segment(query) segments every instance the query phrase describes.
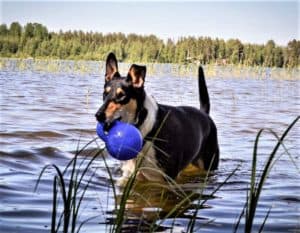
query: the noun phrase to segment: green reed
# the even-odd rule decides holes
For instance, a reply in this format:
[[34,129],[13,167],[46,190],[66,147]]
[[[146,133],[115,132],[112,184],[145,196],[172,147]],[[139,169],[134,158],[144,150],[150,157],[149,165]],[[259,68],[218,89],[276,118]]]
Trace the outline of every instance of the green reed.
[[[55,164],[45,166],[42,170],[38,178],[35,189],[36,190],[46,169],[51,167],[56,171],[53,180],[52,206],[51,229],[51,233],[62,232],[78,233],[84,224],[97,216],[81,221],[78,216],[86,191],[90,188],[90,182],[94,177],[96,170],[89,176],[85,185],[82,185],[82,181],[86,179],[87,173],[91,168],[92,163],[100,156],[104,163],[112,188],[113,194],[115,201],[115,210],[116,216],[113,223],[109,227],[109,232],[122,232],[127,220],[127,205],[129,198],[135,195],[139,195],[135,190],[140,189],[146,190],[153,188],[159,188],[161,191],[161,203],[164,204],[167,193],[172,193],[180,199],[175,206],[162,215],[161,215],[158,209],[156,216],[150,222],[144,221],[143,216],[140,217],[140,222],[136,230],[142,230],[142,226],[144,222],[147,224],[147,232],[153,232],[157,231],[164,221],[170,218],[174,218],[173,226],[177,218],[186,212],[192,204],[196,202],[193,214],[190,218],[186,231],[191,233],[200,229],[195,229],[198,213],[208,200],[208,197],[213,197],[228,181],[236,172],[240,168],[239,166],[235,169],[210,193],[205,197],[204,192],[209,180],[209,170],[205,175],[204,181],[199,184],[198,192],[184,190],[181,185],[171,178],[157,170],[150,168],[146,168],[142,166],[144,157],[147,153],[147,149],[137,160],[136,168],[122,189],[120,201],[118,201],[117,187],[114,181],[112,172],[103,153],[103,149],[99,149],[89,152],[79,164],[78,156],[82,155],[85,149],[90,145],[96,141],[96,137],[75,153],[74,157],[67,165],[63,171]],[[260,177],[257,177],[257,165],[258,143],[265,129],[261,129],[257,135],[254,143],[250,182],[250,189],[248,192],[244,207],[234,227],[233,232],[237,232],[243,217],[245,217],[244,233],[249,233],[252,231],[253,223],[260,195],[266,180],[272,167],[276,161],[275,155],[281,145],[289,155],[283,143],[287,135],[299,119],[299,115],[288,127],[279,138],[274,131],[268,130],[277,138],[277,143],[268,157],[267,161]],[[138,173],[141,169],[149,169],[161,173],[166,182],[164,184],[156,183],[150,183],[138,184],[136,180]],[[262,232],[271,211],[269,208],[258,232]],[[59,199],[61,195],[63,209],[60,213],[58,209]],[[152,140],[157,139],[157,133]],[[207,222],[208,225],[213,220]],[[86,166],[83,162],[87,162]]]
[[[129,178],[122,191],[122,194],[120,202],[118,206],[115,206],[116,213],[116,217],[114,222],[111,228],[110,227],[110,232],[114,232],[118,233],[123,231],[123,225],[126,221],[126,206],[129,198],[134,195],[136,187],[136,179],[138,172],[142,169],[148,169],[158,173],[163,177],[166,182],[165,184],[153,183],[147,183],[141,186],[144,188],[158,187],[162,189],[162,194],[166,190],[179,196],[180,196],[181,200],[161,218],[158,212],[156,220],[159,220],[159,225],[154,219],[149,225],[148,232],[155,232],[160,226],[164,221],[170,217],[174,217],[174,224],[176,218],[185,212],[193,201],[198,201],[197,207],[191,219],[186,232],[194,232],[195,223],[197,219],[197,214],[199,209],[203,208],[203,205],[206,203],[207,199],[203,199],[203,192],[207,184],[209,177],[210,171],[206,172],[205,180],[201,187],[199,187],[201,191],[199,196],[195,191],[188,193],[173,179],[165,174],[161,171],[150,168],[141,167],[145,156],[150,148],[146,148],[145,153],[140,156],[137,161],[135,169],[133,173]],[[214,194],[234,175],[238,168],[231,172],[227,178],[216,187],[214,191],[207,196],[213,197]],[[156,137],[167,119],[168,114],[164,119],[156,133],[152,139],[151,138],[152,142],[160,139]],[[113,182],[112,177],[110,169],[107,164],[104,157],[104,162],[108,173],[111,180]],[[112,185],[115,199],[115,204],[117,201],[116,188],[114,183],[112,182]]]
[[[101,61],[75,60],[43,59],[37,59],[39,58],[31,59],[9,58],[0,58],[0,71],[3,70],[10,69],[20,71],[26,71],[28,70],[38,72],[44,72],[68,74],[74,74],[74,73],[82,75],[96,74],[100,74],[104,72],[105,62]],[[257,66],[252,67],[244,65],[229,65],[206,64],[204,67],[209,78],[237,78],[242,79],[246,78],[273,79],[280,79],[297,80],[300,73],[300,68],[272,68]],[[165,76],[167,75],[173,77],[197,77],[199,64],[193,63],[182,64],[168,63],[144,63],[147,67],[147,75],[152,76]],[[130,66],[130,63],[119,63],[120,72],[126,74]]]
[[[96,153],[87,155],[79,164],[78,162],[78,158],[81,154],[91,143],[95,142],[96,139],[94,139],[88,143],[81,149],[76,152],[74,156],[67,165],[63,171],[56,164],[47,165],[43,168],[39,176],[35,188],[35,192],[38,187],[42,177],[45,171],[49,168],[53,168],[55,171],[55,173],[53,181],[52,206],[51,229],[51,233],[62,232],[66,233],[69,232],[74,233],[79,232],[81,228],[89,219],[84,221],[79,224],[78,216],[81,205],[84,199],[85,194],[89,187],[91,182],[94,177],[96,170],[91,174],[87,181],[85,185],[81,185],[85,177],[86,179],[87,172],[91,169],[91,165],[98,156],[102,154],[103,150],[96,151]],[[63,205],[63,209],[62,213],[59,213],[58,208],[58,202],[59,200],[58,195],[60,193]],[[83,163],[88,157],[92,156],[81,172],[80,168],[82,167]]]
[[[259,140],[263,132],[267,129],[261,129],[258,133],[255,140],[253,151],[253,157],[252,161],[251,174],[250,189],[247,195],[246,202],[244,208],[239,217],[234,229],[234,232],[236,232],[239,226],[241,219],[245,214],[245,224],[244,233],[251,233],[252,231],[253,223],[257,207],[261,192],[263,188],[265,182],[276,160],[274,161],[276,154],[281,144],[286,151],[288,155],[289,154],[283,143],[285,138],[289,132],[294,126],[300,117],[299,115],[287,128],[284,132],[280,138],[273,130],[268,130],[277,139],[277,143],[268,157],[266,163],[263,168],[262,173],[259,178],[256,176],[258,147]],[[267,212],[263,222],[260,227],[259,232],[262,232],[266,222],[271,210],[271,207]],[[297,169],[297,165],[295,164],[295,165]]]

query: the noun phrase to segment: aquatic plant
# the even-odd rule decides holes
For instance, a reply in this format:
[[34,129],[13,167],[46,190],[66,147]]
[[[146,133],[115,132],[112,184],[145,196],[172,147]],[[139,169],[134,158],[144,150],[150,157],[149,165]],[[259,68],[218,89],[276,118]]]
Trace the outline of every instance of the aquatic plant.
[[[28,59],[6,58],[0,58],[0,70],[27,71],[58,73],[66,73],[73,74],[75,73],[83,75],[98,75],[104,73],[105,62],[101,61],[66,60],[44,59]],[[243,79],[241,78],[277,79],[297,79],[300,75],[300,68],[295,68],[290,69],[286,68],[268,68],[259,66],[255,67],[251,67],[240,65],[231,65],[221,66],[213,64],[206,64],[204,67],[209,78],[236,78]],[[197,77],[198,68],[198,64],[190,63],[192,64],[152,63],[144,63],[147,67],[147,72],[148,76],[161,76],[184,77]],[[131,63],[119,63],[119,68],[121,73],[127,73]]]
[[[253,223],[257,207],[261,192],[263,188],[265,182],[273,166],[276,161],[275,156],[281,144],[285,150],[287,154],[289,154],[283,143],[285,138],[289,132],[297,122],[300,117],[299,115],[287,128],[284,132],[280,138],[273,130],[268,129],[263,129],[259,130],[255,140],[253,151],[253,155],[251,171],[251,176],[250,189],[248,194],[247,192],[247,197],[245,205],[241,213],[234,229],[234,232],[236,232],[239,226],[241,219],[245,214],[245,226],[244,233],[251,233],[252,231]],[[258,146],[259,140],[262,134],[266,130],[270,132],[277,139],[277,143],[268,157],[261,174],[258,178],[256,172],[257,168],[257,162]],[[271,210],[271,207],[267,212],[267,213],[263,222],[260,227],[258,232],[262,232],[266,222]],[[297,169],[297,165],[294,163]],[[294,160],[291,158],[292,162]]]
[[[147,219],[142,215],[136,224],[134,230],[139,231],[155,232],[160,229],[166,219],[173,218],[173,225],[175,224],[176,218],[181,217],[193,206],[193,211],[189,218],[185,231],[191,233],[200,230],[195,228],[198,217],[198,212],[203,208],[205,203],[211,198],[224,186],[240,167],[236,167],[227,177],[208,194],[203,194],[209,181],[210,172],[205,173],[202,182],[198,182],[198,192],[184,190],[178,182],[163,174],[162,174],[167,182],[163,184],[149,182],[145,183],[140,183],[136,181],[136,177],[140,169],[147,169],[142,166],[144,154],[137,161],[137,166],[125,185],[120,194],[117,193],[117,188],[114,181],[112,172],[103,153],[103,149],[99,148],[85,155],[80,163],[78,157],[82,155],[86,148],[97,140],[93,139],[82,148],[76,152],[74,158],[69,162],[64,170],[60,170],[55,164],[45,166],[41,172],[36,185],[37,189],[45,170],[51,167],[55,170],[56,174],[53,179],[53,183],[51,229],[51,233],[61,231],[65,233],[70,232],[79,232],[84,224],[97,216],[81,221],[78,214],[86,192],[90,188],[90,183],[94,177],[96,170],[90,173],[92,163],[100,156],[104,163],[112,189],[115,202],[114,210],[115,216],[108,229],[109,232],[123,232],[128,220],[128,204],[131,197],[139,197],[147,203],[147,197],[143,195],[156,189],[160,194],[159,206],[165,206],[169,195],[176,198],[176,204],[170,208],[165,208],[163,211],[158,209],[151,218]],[[250,186],[243,209],[234,227],[233,232],[235,232],[239,229],[242,218],[245,217],[244,233],[251,233],[260,196],[265,182],[273,166],[276,161],[275,156],[280,146],[284,148],[286,153],[290,156],[283,142],[290,130],[293,128],[300,117],[298,116],[287,128],[280,138],[273,130],[268,130],[278,141],[269,156],[260,176],[257,178],[257,166],[258,144],[262,134],[267,129],[261,129],[258,133],[254,142],[253,155],[250,180]],[[262,232],[269,216],[271,209],[269,209],[266,214],[265,218],[259,228],[259,232]],[[59,193],[61,196],[63,206],[61,214],[58,207]],[[150,168],[146,168],[154,170],[152,172],[161,172]],[[83,180],[88,181],[83,186]],[[83,162],[87,162],[86,166]],[[157,137],[156,134],[153,139]]]
[[[86,192],[88,189],[92,180],[94,177],[96,170],[94,170],[87,180],[86,184],[83,185],[83,182],[87,176],[93,162],[96,158],[102,154],[103,150],[99,150],[88,155],[78,164],[78,158],[85,149],[92,143],[97,139],[94,139],[88,143],[81,149],[76,152],[74,156],[67,165],[63,171],[56,164],[47,165],[43,168],[39,176],[35,188],[35,192],[38,187],[42,177],[45,171],[49,168],[53,168],[56,173],[53,179],[53,191],[52,206],[51,229],[51,233],[62,232],[66,233],[69,232],[74,233],[80,231],[81,227],[91,219],[87,219],[83,221],[79,222],[78,216],[80,208]],[[58,194],[60,194],[63,202],[63,210],[59,216],[58,205]],[[83,164],[88,157],[92,156],[88,163],[82,168]],[[62,224],[62,230],[60,229]],[[84,169],[82,170],[82,172],[80,168]]]

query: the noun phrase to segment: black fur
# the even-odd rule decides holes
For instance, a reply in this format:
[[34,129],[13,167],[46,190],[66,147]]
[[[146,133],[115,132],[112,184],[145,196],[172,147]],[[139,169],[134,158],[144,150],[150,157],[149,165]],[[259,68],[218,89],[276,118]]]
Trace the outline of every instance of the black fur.
[[[153,127],[143,140],[153,142],[155,151],[155,157],[160,168],[170,177],[175,178],[181,170],[191,163],[200,167],[200,159],[206,170],[213,170],[217,169],[219,160],[219,151],[216,126],[209,115],[210,107],[209,97],[202,67],[199,67],[199,91],[200,109],[186,106],[176,107],[159,104],[157,104],[158,109],[156,115],[155,123]],[[130,99],[134,99],[137,104],[134,120],[136,127],[140,128],[147,119],[149,112],[154,110],[145,108],[144,103],[146,96],[144,85],[146,70],[145,66],[132,65],[126,77],[121,77],[118,71],[117,61],[114,54],[110,53],[107,59],[105,79],[105,90],[108,86],[111,91],[103,94],[103,104],[96,114],[97,121],[107,122],[104,112],[110,102],[124,104],[128,103]],[[124,92],[121,101],[116,94],[116,88],[121,88]]]
[[217,130],[215,124],[208,114],[210,105],[209,102],[209,98],[206,86],[202,68],[199,66],[199,83],[201,110],[195,108],[186,106],[176,107],[158,104],[158,111],[155,126],[147,136],[147,140],[153,140],[156,150],[156,158],[166,174],[173,178],[175,178],[181,170],[191,163],[198,166],[197,161],[202,158],[205,170],[214,170],[218,168],[219,154],[219,150],[217,136]]

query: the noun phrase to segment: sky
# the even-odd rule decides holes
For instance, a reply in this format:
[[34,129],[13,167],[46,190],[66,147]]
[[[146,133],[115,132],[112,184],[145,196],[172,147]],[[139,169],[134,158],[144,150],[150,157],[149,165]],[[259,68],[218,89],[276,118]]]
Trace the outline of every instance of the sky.
[[156,1],[123,1],[66,1],[62,2],[58,1],[16,1],[0,0],[0,22],[8,24],[12,22],[17,21],[24,25],[29,22],[34,22],[41,23],[47,27],[49,31],[70,30],[80,30],[106,33],[113,32],[134,33],[142,35],[146,35],[153,34],[165,40],[169,38],[176,40],[181,37],[188,36],[206,36],[223,39],[237,38],[244,42],[263,44],[272,38],[278,45],[285,45],[292,39],[299,39],[299,20],[300,0],[288,1],[257,1],[248,1],[244,0],[234,1],[217,0],[209,1]]

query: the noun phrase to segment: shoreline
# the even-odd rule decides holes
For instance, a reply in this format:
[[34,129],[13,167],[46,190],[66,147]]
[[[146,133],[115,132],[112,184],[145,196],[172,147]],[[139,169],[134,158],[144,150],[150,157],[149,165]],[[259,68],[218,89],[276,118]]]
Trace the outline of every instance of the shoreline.
[[[33,58],[10,58],[0,57],[0,71],[10,70],[17,71],[30,71],[41,72],[64,73],[74,73],[95,75],[96,74],[103,74],[104,72],[105,61],[81,60],[72,60]],[[288,69],[289,68],[265,67],[258,66],[254,67],[239,65],[229,65],[207,64],[208,65],[203,65],[207,78],[228,78],[251,79],[265,79],[298,80],[300,76],[300,67]],[[193,63],[186,64],[166,63],[139,63],[147,66],[147,72],[148,76],[170,76],[186,78],[191,77],[197,77],[198,67],[200,65]],[[120,62],[119,67],[121,73],[126,74],[129,68],[132,63]]]

